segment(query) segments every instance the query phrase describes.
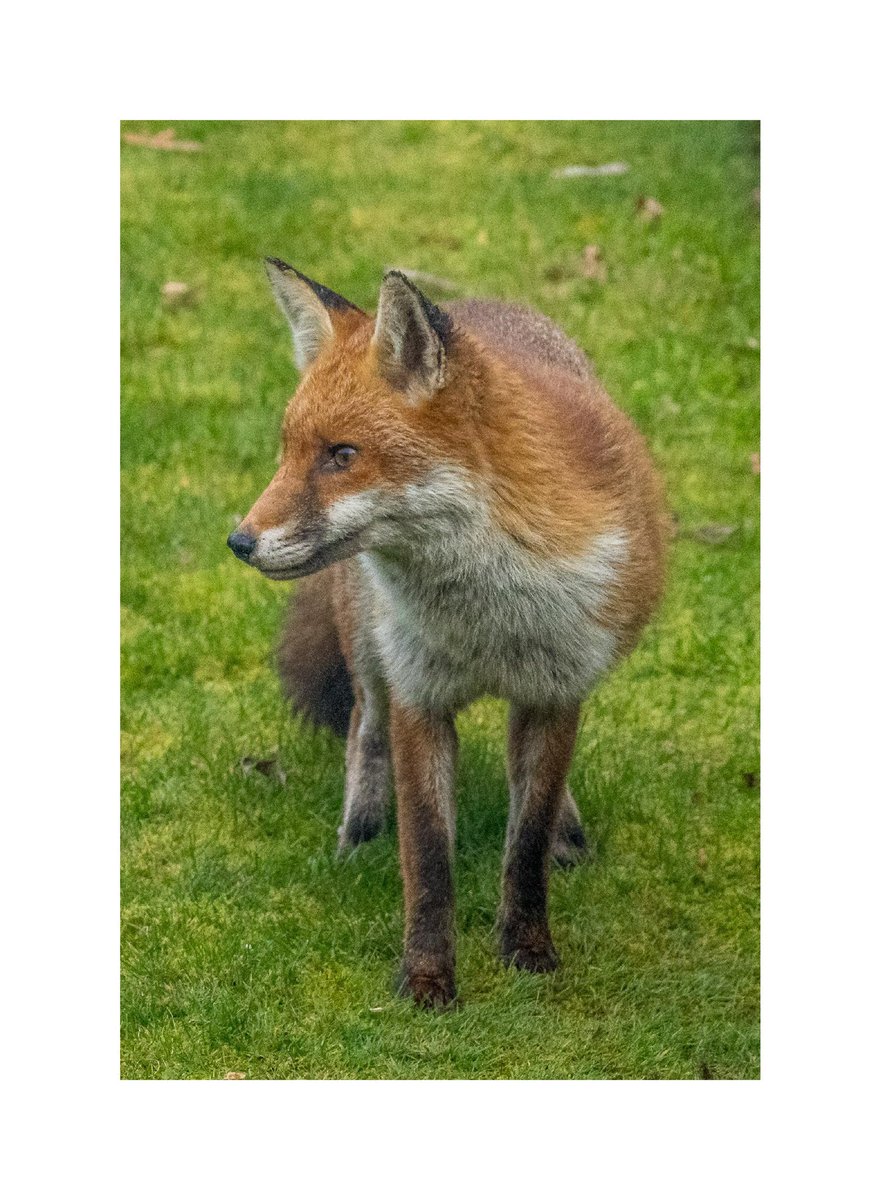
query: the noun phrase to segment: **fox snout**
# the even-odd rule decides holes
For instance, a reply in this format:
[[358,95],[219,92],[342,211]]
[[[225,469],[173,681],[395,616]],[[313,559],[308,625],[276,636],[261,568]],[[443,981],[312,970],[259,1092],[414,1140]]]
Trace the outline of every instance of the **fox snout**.
[[311,525],[307,527],[276,526],[259,532],[246,520],[227,538],[227,545],[237,558],[273,579],[290,579],[313,573],[326,563],[327,539],[320,526]]
[[361,532],[340,529],[325,520],[317,519],[274,526],[258,532],[247,517],[244,522],[228,536],[227,544],[235,556],[267,577],[276,580],[288,580],[309,575],[335,562],[359,552],[362,547]]
[[323,565],[323,553],[327,537],[326,524],[318,507],[290,473],[281,469],[238,526],[227,539],[227,545],[237,558],[274,579],[288,579],[307,574]]
[[257,542],[257,538],[246,529],[240,527],[228,536],[227,543],[229,548],[241,561],[248,562]]

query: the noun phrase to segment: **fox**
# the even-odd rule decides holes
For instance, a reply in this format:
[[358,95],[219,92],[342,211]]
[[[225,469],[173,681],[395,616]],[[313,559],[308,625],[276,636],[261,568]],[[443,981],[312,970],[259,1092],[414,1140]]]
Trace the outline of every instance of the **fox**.
[[508,702],[507,775],[509,795],[498,924],[499,953],[506,964],[532,973],[554,971],[559,961],[547,919],[551,862],[574,864],[588,852],[588,843],[568,779],[584,702],[602,678],[633,649],[661,599],[668,532],[662,489],[643,436],[606,393],[585,353],[551,319],[527,307],[491,299],[460,299],[437,306],[400,270],[383,274],[375,317],[278,258],[264,263],[275,298],[289,324],[300,381],[283,414],[279,469],[227,542],[234,555],[272,581],[303,580],[294,591],[277,655],[282,686],[296,713],[346,736],[346,771],[338,850],[343,856],[383,831],[394,787],[404,906],[404,942],[398,989],[421,1007],[443,1009],[457,1003],[453,876],[457,715],[480,696]]

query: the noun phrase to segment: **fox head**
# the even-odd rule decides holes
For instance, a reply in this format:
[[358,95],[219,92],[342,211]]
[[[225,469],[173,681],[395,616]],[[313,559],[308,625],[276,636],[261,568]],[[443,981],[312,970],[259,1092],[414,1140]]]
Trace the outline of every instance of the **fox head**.
[[301,382],[283,414],[281,462],[273,479],[227,542],[232,552],[271,579],[283,580],[311,574],[329,564],[371,548],[391,548],[410,538],[430,538],[433,519],[465,505],[459,488],[444,486],[444,463],[466,461],[474,452],[473,440],[463,427],[461,413],[451,420],[452,393],[460,390],[462,370],[456,368],[456,345],[460,343],[449,315],[437,308],[399,271],[384,275],[375,318],[280,260],[268,259],[266,265],[274,295],[291,328]]

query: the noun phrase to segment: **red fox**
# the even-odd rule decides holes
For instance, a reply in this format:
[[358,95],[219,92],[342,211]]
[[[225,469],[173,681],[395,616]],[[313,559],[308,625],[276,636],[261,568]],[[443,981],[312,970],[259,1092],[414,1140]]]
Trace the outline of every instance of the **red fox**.
[[632,649],[661,595],[667,530],[661,493],[643,438],[603,391],[586,356],[550,320],[528,309],[495,301],[465,300],[437,307],[401,272],[389,271],[381,284],[376,318],[279,260],[269,259],[267,269],[277,301],[290,323],[301,382],[283,417],[280,469],[227,543],[236,555],[274,581],[311,576],[295,592],[278,660],[283,684],[298,711],[347,734],[345,797],[338,847],[344,852],[382,830],[393,772],[405,908],[405,938],[400,989],[424,1007],[445,1007],[456,998],[452,863],[455,826],[456,713],[483,694],[509,701],[508,775],[510,796],[499,923],[501,957],[509,964],[538,973],[558,965],[546,911],[550,860],[575,861],[586,845],[580,818],[567,781],[583,700],[610,668]]

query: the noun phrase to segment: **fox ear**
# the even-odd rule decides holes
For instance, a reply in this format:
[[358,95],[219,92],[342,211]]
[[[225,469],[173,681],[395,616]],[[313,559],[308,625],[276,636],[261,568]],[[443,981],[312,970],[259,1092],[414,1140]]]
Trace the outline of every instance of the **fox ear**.
[[320,351],[334,336],[332,313],[348,310],[361,312],[356,306],[322,285],[310,279],[280,259],[267,258],[265,262],[269,280],[278,305],[287,318],[292,331],[295,363],[301,372],[314,361]]
[[391,271],[385,275],[380,291],[376,324],[373,340],[381,373],[392,386],[404,392],[415,402],[422,401],[442,387],[445,379],[447,349],[452,329],[451,317],[433,304],[399,271]]

